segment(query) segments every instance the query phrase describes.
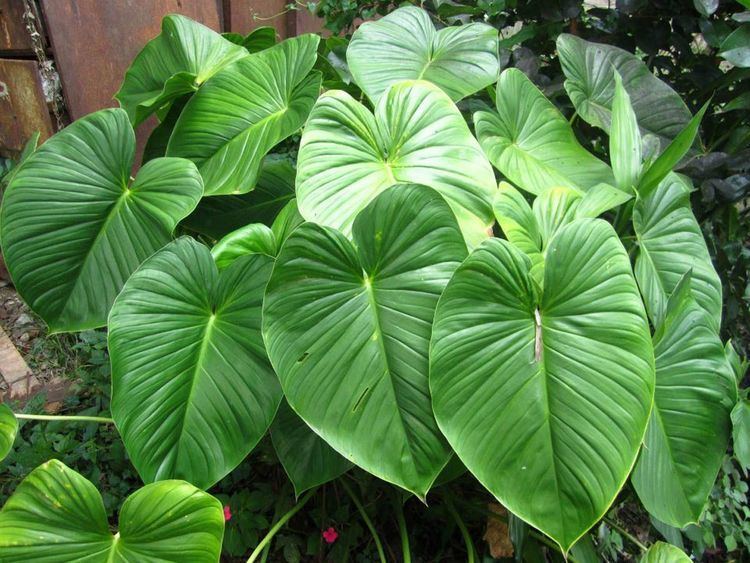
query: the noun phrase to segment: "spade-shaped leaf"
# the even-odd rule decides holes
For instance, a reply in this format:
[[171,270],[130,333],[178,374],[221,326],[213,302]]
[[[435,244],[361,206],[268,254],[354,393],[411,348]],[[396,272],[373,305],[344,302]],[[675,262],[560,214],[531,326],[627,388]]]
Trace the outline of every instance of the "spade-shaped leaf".
[[725,455],[730,432],[730,412],[736,400],[736,383],[724,353],[723,347],[709,314],[697,304],[690,290],[690,276],[688,272],[669,298],[665,318],[653,336],[656,371],[655,400],[642,450],[631,481],[648,512],[662,522],[680,528],[698,521]]
[[249,54],[247,50],[230,42],[209,28],[184,16],[172,14],[163,17],[161,34],[145,45],[127,71],[122,85],[116,97],[134,125],[139,124],[150,115],[184,94],[196,91],[202,84],[223,67]]
[[506,69],[501,75],[497,85],[496,112],[480,111],[473,114],[478,140],[491,162],[514,184],[531,193],[539,194],[552,187],[569,187],[583,192],[600,183],[612,184],[614,180],[610,168],[587,151],[579,144],[568,121],[559,111],[519,69]]
[[183,481],[165,481],[145,486],[128,497],[120,510],[118,534],[113,535],[110,531],[102,498],[92,483],[57,460],[51,460],[32,471],[21,483],[0,512],[0,550],[3,562],[50,561],[86,561],[91,563],[186,561],[211,563],[219,560],[224,527],[222,508],[218,500]]
[[182,222],[190,229],[216,239],[220,239],[227,234],[250,223],[262,223],[270,226],[282,209],[295,195],[295,176],[296,172],[292,163],[288,158],[282,158],[277,155],[270,155],[264,160],[256,186],[251,192],[245,194],[203,198],[191,215]]
[[113,384],[112,413],[131,460],[145,482],[180,477],[202,488],[208,488],[240,463],[268,429],[282,397],[278,382],[265,354],[260,329],[263,294],[274,260],[260,253],[235,260],[219,274],[208,248],[185,236],[170,244],[150,258],[128,281],[114,304],[110,318],[109,348],[111,355]]
[[298,159],[297,188],[298,207],[304,219],[337,229],[349,236],[355,216],[380,193],[398,183],[419,183],[433,188],[442,194],[451,206],[469,244],[475,244],[488,236],[487,230],[493,221],[491,205],[496,186],[491,167],[460,113],[448,96],[435,86],[423,81],[396,83],[381,97],[374,114],[343,91],[329,91],[319,98],[303,132]]
[[369,472],[423,497],[449,458],[450,450],[439,432],[432,414],[428,386],[428,347],[434,310],[439,296],[451,274],[467,252],[451,210],[437,192],[423,186],[404,185],[381,194],[360,213],[353,226],[353,243],[336,230],[308,223],[299,226],[283,245],[267,288],[263,314],[265,345],[291,407],[335,450]]
[[143,166],[133,181],[129,181],[135,147],[135,137],[125,112],[120,109],[108,109],[91,114],[75,122],[45,142],[21,167],[3,197],[0,230],[6,264],[18,291],[31,308],[45,320],[52,332],[81,330],[103,326],[112,303],[125,281],[141,262],[170,241],[177,222],[192,211],[203,193],[201,178],[192,162],[177,158],[157,158]]
[[280,461],[292,483],[297,497],[305,491],[335,479],[351,468],[352,463],[331,448],[325,441],[312,431],[302,419],[292,410],[287,401],[283,399],[270,430],[272,442]]
[[690,189],[683,179],[675,174],[669,174],[651,195],[636,202],[633,212],[633,222],[639,249],[635,264],[635,273],[650,317],[655,327],[661,324],[669,295],[673,292],[679,281],[686,272],[692,270],[692,290],[697,301],[710,315],[717,331],[720,324],[722,299],[721,282],[712,264],[708,250],[699,226],[692,212],[689,196]]
[[496,28],[482,23],[472,23],[449,27],[436,31],[427,12],[415,6],[405,6],[376,21],[366,22],[355,31],[346,52],[346,59],[355,81],[373,102],[377,102],[380,97],[391,85],[401,81],[422,79],[437,85],[456,101],[476,92],[496,81],[499,68],[497,55],[498,43],[498,33]]
[[458,268],[443,293],[436,312],[430,354],[430,388],[438,426],[469,470],[512,512],[554,539],[566,551],[604,514],[620,490],[635,461],[652,405],[654,378],[653,353],[647,320],[626,252],[609,223],[596,219],[580,219],[560,228],[546,251],[544,289],[540,296],[530,277],[531,261],[506,240],[492,239],[483,243]]
[[2,403],[0,406],[0,461],[6,457],[10,453],[18,430],[18,422],[12,410],[6,404]]
[[651,72],[643,62],[631,53],[614,46],[590,42],[570,34],[561,34],[556,41],[561,64],[566,77],[565,87],[578,113],[585,121],[610,133],[615,88],[614,69],[622,76],[623,86],[629,95],[642,135],[650,134],[658,138],[661,151],[682,131],[691,119],[691,113],[679,95]]
[[167,155],[189,158],[197,165],[203,178],[207,194],[233,194],[246,193],[254,188],[265,155],[274,146],[297,131],[304,123],[318,95],[320,87],[320,75],[316,72],[310,73],[316,59],[319,39],[317,35],[308,34],[290,39],[238,61],[216,74],[190,99],[175,126],[167,148]]
[[679,548],[664,542],[659,541],[652,545],[646,552],[639,563],[690,563],[692,560]]

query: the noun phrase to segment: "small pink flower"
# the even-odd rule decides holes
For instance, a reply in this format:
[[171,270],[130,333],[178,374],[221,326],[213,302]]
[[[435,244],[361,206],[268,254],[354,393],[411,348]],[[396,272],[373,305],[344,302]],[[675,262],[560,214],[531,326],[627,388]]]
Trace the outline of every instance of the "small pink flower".
[[229,505],[224,505],[223,510],[225,522],[231,520],[232,516],[231,510]]
[[329,528],[323,531],[322,535],[327,544],[333,544],[337,539],[339,535],[337,531],[333,527],[329,527]]

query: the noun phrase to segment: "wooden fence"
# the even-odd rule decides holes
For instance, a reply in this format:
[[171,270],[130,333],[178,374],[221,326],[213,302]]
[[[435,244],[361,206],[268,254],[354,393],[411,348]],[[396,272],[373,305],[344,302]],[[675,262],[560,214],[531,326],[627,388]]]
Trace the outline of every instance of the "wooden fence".
[[[286,10],[287,0],[0,0],[0,156],[16,156],[32,133],[39,130],[43,141],[63,124],[96,110],[117,105],[113,98],[131,61],[144,44],[159,33],[161,17],[170,13],[181,13],[219,31],[231,31],[244,34],[258,26],[269,25],[275,27],[280,38],[321,29],[321,21],[305,10]],[[141,146],[154,124],[153,120],[140,127],[137,135]]]

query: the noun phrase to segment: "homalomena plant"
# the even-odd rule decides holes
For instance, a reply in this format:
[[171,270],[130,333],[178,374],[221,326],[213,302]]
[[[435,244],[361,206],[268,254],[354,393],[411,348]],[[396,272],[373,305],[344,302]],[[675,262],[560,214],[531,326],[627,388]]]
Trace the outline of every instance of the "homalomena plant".
[[[112,419],[145,486],[122,506],[119,535],[111,536],[94,486],[54,460],[31,473],[0,513],[0,547],[11,561],[58,549],[63,557],[216,561],[222,535],[221,507],[204,492],[240,463],[267,432],[298,495],[337,477],[355,465],[425,500],[447,463],[467,469],[517,517],[547,534],[565,554],[604,515],[629,477],[646,510],[661,521],[679,528],[697,520],[715,479],[735,421],[735,440],[747,433],[747,401],[736,402],[739,358],[719,341],[722,290],[688,201],[690,182],[672,170],[701,147],[697,134],[702,111],[692,118],[682,101],[632,54],[565,35],[558,41],[567,90],[580,117],[610,135],[609,163],[587,152],[558,108],[519,70],[499,71],[496,31],[481,24],[436,30],[426,13],[410,6],[360,28],[349,46],[346,81],[318,62],[318,36],[306,35],[277,43],[267,34],[223,37],[183,17],[167,16],[162,34],[147,45],[129,70],[118,96],[123,109],[104,110],[82,118],[39,147],[15,172],[3,200],[0,231],[6,263],[20,294],[55,332],[107,326],[112,365]],[[161,119],[134,180],[134,126],[153,113]],[[477,111],[469,124],[454,103],[492,84],[495,107]],[[17,428],[16,416],[5,405],[0,413],[0,453],[8,454]],[[168,509],[145,531],[138,526],[138,513],[178,504],[186,526]],[[267,153],[302,129],[296,165],[288,150]],[[669,549],[656,545],[647,557],[676,561]]]

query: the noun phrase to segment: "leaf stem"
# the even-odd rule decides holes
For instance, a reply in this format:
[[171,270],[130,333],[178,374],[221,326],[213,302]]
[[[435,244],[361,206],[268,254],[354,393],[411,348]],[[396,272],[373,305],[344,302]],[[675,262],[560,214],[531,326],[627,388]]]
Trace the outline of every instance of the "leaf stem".
[[312,489],[306,493],[295,506],[294,506],[281,517],[272,527],[266,535],[256,547],[247,561],[247,563],[253,563],[258,557],[264,549],[267,544],[269,544],[275,535],[298,511],[302,509],[305,505],[313,496],[317,489]]
[[467,551],[467,563],[474,563],[475,559],[474,560],[475,549],[471,537],[465,524],[459,513],[457,511],[449,495],[443,496],[446,506],[446,507],[453,518],[456,524],[459,529],[465,543]]
[[76,421],[87,422],[94,422],[108,424],[113,424],[114,420],[111,418],[92,416],[74,415],[69,416],[63,415],[47,415],[20,413],[14,413],[14,415],[17,419],[49,421],[68,421],[72,422]]
[[627,539],[636,546],[642,551],[644,552],[648,550],[648,547],[622,527],[613,520],[609,518],[603,518],[604,522],[609,526],[616,530]]
[[401,539],[403,559],[403,563],[411,563],[410,544],[404,514],[399,492],[395,490],[394,505]]
[[364,507],[344,478],[339,481],[357,508],[371,534],[377,549],[381,563],[387,563],[384,553],[383,548],[376,530],[372,522],[366,512]]

